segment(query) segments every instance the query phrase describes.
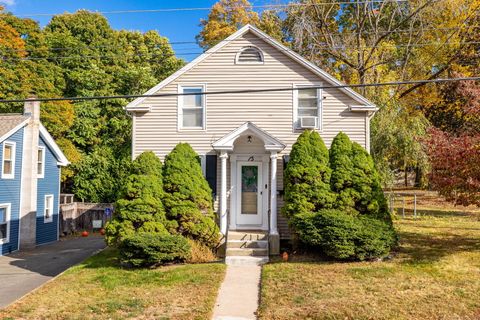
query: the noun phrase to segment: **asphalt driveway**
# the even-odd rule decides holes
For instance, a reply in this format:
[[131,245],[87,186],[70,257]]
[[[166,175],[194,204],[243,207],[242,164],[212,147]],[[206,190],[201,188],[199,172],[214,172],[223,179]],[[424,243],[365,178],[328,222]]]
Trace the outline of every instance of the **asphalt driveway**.
[[13,253],[7,256],[0,256],[0,281],[1,285],[0,294],[0,309],[5,307],[46,282],[70,267],[81,262],[96,252],[104,248],[105,244],[103,237],[97,236],[92,236],[85,238],[71,238],[59,241],[51,244],[40,246],[32,250]]

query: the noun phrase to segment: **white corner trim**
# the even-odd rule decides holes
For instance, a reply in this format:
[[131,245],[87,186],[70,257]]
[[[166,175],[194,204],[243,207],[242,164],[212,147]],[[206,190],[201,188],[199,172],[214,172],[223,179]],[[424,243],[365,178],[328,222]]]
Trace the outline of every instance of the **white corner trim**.
[[[10,242],[10,233],[11,215],[11,203],[0,203],[0,208],[5,208],[6,210],[6,222],[7,226],[6,231],[7,235],[6,238],[0,239],[0,244],[5,244]],[[1,255],[1,251],[0,253]]]
[[0,143],[7,139],[8,138],[16,132],[21,128],[25,126],[28,122],[30,119],[31,118],[27,118],[15,127],[6,133],[2,136],[0,138]]
[[[2,150],[1,167],[1,178],[4,179],[13,179],[15,178],[16,154],[16,142],[5,140],[2,144]],[[5,148],[7,145],[12,147],[12,152],[11,150],[12,155],[11,162],[12,167],[12,171],[9,175],[4,173],[5,155]]]
[[43,138],[45,142],[51,149],[55,155],[58,161],[57,164],[61,166],[66,166],[70,164],[70,163],[57,144],[53,138],[42,124],[40,124],[40,134],[42,138]]
[[[144,93],[144,95],[152,95],[188,71],[214,53],[218,51],[228,44],[232,40],[236,39],[250,31],[255,35],[279,50],[286,55],[324,79],[331,84],[340,86],[345,84],[335,78],[323,70],[307,60],[292,50],[286,47],[274,39],[258,29],[249,24],[247,24],[213,47],[205,52],[170,76],[165,79],[151,89]],[[373,103],[349,87],[338,88],[353,99],[361,104],[372,106]],[[136,111],[137,106],[144,102],[147,97],[140,97],[131,102],[125,107],[127,111]]]

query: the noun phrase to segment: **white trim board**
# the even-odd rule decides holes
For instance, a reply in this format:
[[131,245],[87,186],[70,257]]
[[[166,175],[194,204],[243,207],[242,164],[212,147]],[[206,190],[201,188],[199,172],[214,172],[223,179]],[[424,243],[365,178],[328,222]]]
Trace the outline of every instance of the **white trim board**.
[[27,124],[29,120],[29,118],[26,119],[20,123],[15,127],[6,133],[2,136],[0,138],[0,143],[7,139],[16,132]]
[[[144,95],[152,95],[161,89],[166,86],[214,53],[226,46],[229,42],[242,36],[248,32],[250,32],[269,44],[281,51],[284,54],[305,67],[332,85],[336,85],[341,86],[345,84],[335,78],[317,66],[307,60],[292,50],[286,47],[268,35],[251,25],[249,23],[210,49],[205,52],[170,76],[165,79],[151,89],[144,93]],[[338,89],[362,105],[373,106],[375,105],[364,97],[352,89],[347,87],[343,87]],[[145,106],[138,106],[149,97],[140,97],[131,102],[125,107],[127,111],[138,111],[145,112]]]
[[70,164],[70,163],[57,144],[53,138],[42,124],[40,124],[40,136],[44,139],[45,143],[49,146],[55,155],[58,161],[57,164],[61,166],[66,166]]

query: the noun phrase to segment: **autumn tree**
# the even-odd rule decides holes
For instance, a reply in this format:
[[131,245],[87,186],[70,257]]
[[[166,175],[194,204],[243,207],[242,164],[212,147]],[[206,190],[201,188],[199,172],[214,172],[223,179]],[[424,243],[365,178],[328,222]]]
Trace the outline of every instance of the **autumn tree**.
[[408,187],[408,172],[413,170],[416,172],[418,185],[425,186],[429,165],[428,157],[422,143],[423,138],[426,134],[430,123],[420,111],[410,112],[396,103],[384,106],[376,113],[371,122],[371,152],[380,175],[384,186],[391,187],[393,183],[395,172],[399,170],[404,173],[404,184]]
[[250,24],[256,26],[266,33],[279,41],[283,40],[283,22],[276,10],[265,10],[259,15],[253,8],[251,4],[248,0],[220,0],[212,6],[207,19],[202,19],[200,25],[202,29],[196,38],[200,46],[205,49],[209,49],[245,25]]

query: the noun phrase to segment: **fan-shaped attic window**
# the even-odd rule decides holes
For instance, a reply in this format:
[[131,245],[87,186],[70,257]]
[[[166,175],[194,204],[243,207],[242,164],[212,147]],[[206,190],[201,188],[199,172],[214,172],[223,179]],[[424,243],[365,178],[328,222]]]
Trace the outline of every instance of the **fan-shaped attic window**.
[[263,54],[258,48],[254,47],[244,47],[237,53],[236,58],[236,63],[239,64],[262,64],[264,61]]

